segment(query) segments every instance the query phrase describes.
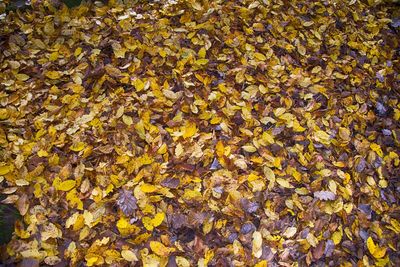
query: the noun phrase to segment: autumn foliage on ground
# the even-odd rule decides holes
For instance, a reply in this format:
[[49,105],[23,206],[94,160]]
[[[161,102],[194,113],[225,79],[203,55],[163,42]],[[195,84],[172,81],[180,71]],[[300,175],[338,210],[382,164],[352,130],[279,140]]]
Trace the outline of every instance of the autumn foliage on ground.
[[22,216],[16,223],[12,240],[2,248],[2,262],[7,264],[20,263],[24,266],[218,266],[400,266],[399,157],[400,153],[399,52],[399,20],[396,6],[375,1],[246,1],[180,1],[121,4],[115,2],[90,4],[86,3],[74,9],[35,0],[32,10],[10,12],[0,21],[0,186],[3,202],[16,206]]

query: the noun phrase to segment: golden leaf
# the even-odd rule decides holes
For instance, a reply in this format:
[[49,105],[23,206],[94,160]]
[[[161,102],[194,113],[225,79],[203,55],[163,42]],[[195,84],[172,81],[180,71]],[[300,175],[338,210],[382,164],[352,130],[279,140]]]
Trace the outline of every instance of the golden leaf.
[[224,155],[225,149],[222,141],[218,141],[216,145],[216,154],[220,157],[222,157]]
[[82,142],[78,142],[74,143],[74,144],[70,146],[70,149],[73,151],[78,152],[82,150],[86,147],[86,143]]
[[133,82],[133,84],[137,92],[139,92],[143,90],[145,86],[145,83],[141,80],[137,78],[137,80],[136,78]]
[[288,180],[281,178],[277,178],[276,181],[279,185],[285,188],[294,188],[294,186],[290,184]]
[[198,53],[198,56],[203,59],[204,57],[205,59],[206,54],[206,50],[203,46],[202,49],[201,47]]
[[188,121],[190,122],[186,122],[185,126],[183,128],[183,138],[189,138],[195,135],[196,134],[198,129],[197,128],[196,124],[194,122]]
[[330,137],[326,132],[322,131],[316,131],[314,134],[314,136],[315,140],[326,145],[329,145],[331,141],[331,138]]
[[242,148],[244,151],[252,153],[257,151],[257,148],[251,145],[244,145],[246,146],[242,146]]
[[209,60],[207,59],[199,59],[195,61],[195,64],[198,65],[206,65],[207,64]]
[[370,146],[371,150],[372,150],[377,153],[379,157],[383,157],[383,152],[380,146],[381,145],[375,144],[377,143],[372,143]]
[[155,215],[155,216],[151,221],[151,222],[153,226],[153,227],[157,227],[157,226],[161,225],[161,224],[164,220],[165,218],[165,214],[162,212],[160,212]]
[[157,151],[158,154],[162,154],[161,155],[166,153],[168,148],[166,144],[167,143],[163,143],[159,148]]
[[57,188],[58,190],[63,191],[69,191],[75,187],[76,185],[76,181],[74,180],[66,180],[62,182],[57,186]]
[[254,267],[267,267],[268,263],[266,260],[263,260],[259,261],[256,265],[255,263]]
[[372,237],[368,237],[367,242],[367,247],[372,256],[373,256],[378,259],[384,257],[384,256],[386,253],[386,248],[382,248],[376,245],[373,240]]
[[333,233],[331,238],[335,245],[338,245],[341,241],[343,235],[342,231],[338,230],[339,231],[336,231]]
[[127,115],[123,115],[122,117],[122,121],[127,125],[129,126],[133,124],[133,121],[132,117],[131,117]]
[[160,242],[156,241],[150,241],[150,247],[153,252],[159,256],[164,257],[168,257],[170,253],[174,251],[174,249],[173,248],[169,248],[164,245]]
[[47,71],[46,73],[45,71],[45,76],[51,79],[58,79],[62,76],[60,72],[56,71]]
[[134,262],[139,260],[138,259],[134,252],[130,250],[122,250],[121,252],[121,256],[126,260],[130,262]]
[[117,222],[116,226],[121,235],[125,237],[134,233],[136,233],[141,230],[136,226],[131,224],[130,223],[126,218],[122,217],[117,221]]
[[157,187],[151,184],[143,183],[145,184],[142,184],[140,188],[142,192],[147,193],[151,193],[157,191]]
[[188,260],[185,258],[180,256],[176,256],[175,261],[177,266],[180,267],[190,267],[191,265],[189,261],[190,260]]
[[266,56],[260,53],[256,52],[255,54],[254,52],[254,57],[259,60],[261,61],[265,61],[267,59]]
[[5,175],[10,172],[14,170],[14,166],[10,164],[8,165],[4,165],[0,166],[0,175]]
[[20,81],[25,81],[29,79],[30,77],[28,75],[21,73],[19,73],[15,75],[17,80]]

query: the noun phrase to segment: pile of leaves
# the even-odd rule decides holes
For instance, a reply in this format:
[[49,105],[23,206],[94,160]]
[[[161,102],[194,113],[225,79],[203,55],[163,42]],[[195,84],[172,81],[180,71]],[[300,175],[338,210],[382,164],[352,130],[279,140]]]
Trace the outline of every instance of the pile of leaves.
[[125,266],[129,264],[147,266],[338,266],[400,266],[400,205],[399,201],[400,109],[399,19],[393,15],[398,7],[378,1],[253,1],[159,1],[129,5],[110,0],[107,4],[86,3],[77,8],[55,7],[48,1],[34,1],[32,10],[9,12],[0,23],[0,193],[6,196],[2,203],[16,206],[23,219],[16,221],[14,237],[3,249],[2,260],[5,264],[20,262],[26,265],[89,266],[102,265]]

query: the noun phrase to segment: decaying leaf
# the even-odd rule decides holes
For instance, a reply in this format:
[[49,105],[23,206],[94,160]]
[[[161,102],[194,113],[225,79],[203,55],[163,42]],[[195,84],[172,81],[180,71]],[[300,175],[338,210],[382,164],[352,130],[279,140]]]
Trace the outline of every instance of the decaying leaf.
[[119,207],[126,216],[130,216],[134,214],[135,210],[138,208],[137,205],[137,201],[135,197],[133,196],[131,192],[125,189],[121,189],[119,192],[117,203]]
[[319,199],[322,200],[335,200],[336,196],[335,194],[329,191],[317,191],[315,192],[314,193],[314,197]]

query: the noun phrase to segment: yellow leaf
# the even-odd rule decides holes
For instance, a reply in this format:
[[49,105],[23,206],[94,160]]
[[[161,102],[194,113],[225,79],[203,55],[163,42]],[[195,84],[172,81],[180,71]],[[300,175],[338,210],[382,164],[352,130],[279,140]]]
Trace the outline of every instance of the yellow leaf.
[[202,9],[201,3],[200,5],[198,2],[194,1],[192,1],[191,4],[194,9],[198,11],[201,11]]
[[85,257],[87,266],[92,266],[97,262],[98,258],[97,256],[92,256],[90,257]]
[[25,81],[29,79],[30,77],[28,75],[21,73],[19,73],[15,75],[17,80],[20,81]]
[[152,219],[149,217],[146,216],[142,218],[142,222],[144,227],[149,231],[151,231],[155,228],[154,227],[152,223]]
[[251,145],[244,145],[246,146],[242,146],[242,149],[247,152],[252,153],[257,151],[257,148]]
[[161,57],[165,58],[167,56],[167,52],[166,51],[162,49],[163,50],[161,50],[158,52]]
[[139,79],[135,79],[137,80],[134,80],[133,84],[137,92],[139,92],[143,90],[145,86],[145,83]]
[[250,182],[254,181],[260,178],[259,176],[253,173],[252,173],[248,176],[247,180]]
[[382,248],[376,245],[373,240],[372,237],[368,237],[367,242],[367,247],[372,256],[373,256],[378,259],[384,257],[384,256],[386,253],[386,248]]
[[89,211],[85,210],[83,214],[84,221],[87,226],[91,227],[94,219],[93,214]]
[[48,71],[45,73],[46,77],[47,77],[51,79],[59,79],[61,77],[61,73],[57,71]]
[[157,189],[157,187],[153,185],[145,183],[143,184],[142,184],[140,188],[142,192],[147,193],[151,193],[156,191]]
[[82,51],[82,47],[77,47],[79,48],[76,48],[74,52],[74,56],[76,57],[80,55]]
[[113,45],[113,51],[116,58],[125,58],[126,48],[121,47],[121,45],[117,44],[118,45]]
[[207,59],[199,59],[195,61],[195,64],[198,65],[206,65],[207,64],[209,60]]
[[131,117],[127,115],[123,115],[122,118],[123,122],[127,125],[129,126],[133,124],[133,120],[132,117]]
[[188,121],[183,128],[183,138],[189,138],[195,135],[197,131],[197,127],[195,123],[190,121]]
[[158,213],[155,216],[151,221],[151,222],[153,226],[154,227],[158,227],[156,226],[162,225],[160,224],[164,221],[165,217],[165,214],[162,212]]
[[91,266],[102,265],[104,262],[104,258],[102,256],[93,254],[87,254],[85,257],[86,262],[87,266]]
[[265,166],[263,170],[265,176],[269,182],[268,189],[270,190],[274,187],[276,180],[275,174],[274,173],[272,169],[266,166]]
[[70,84],[69,87],[74,93],[79,94],[83,93],[85,90],[83,86],[79,84],[75,84],[74,82],[74,84]]
[[125,155],[121,155],[117,157],[116,163],[119,164],[123,164],[129,161],[130,157],[129,156],[124,154]]
[[49,61],[54,61],[58,59],[59,54],[56,50],[56,52],[51,53],[49,57]]
[[10,114],[10,113],[7,109],[3,108],[5,109],[0,109],[0,120],[5,120],[9,118]]
[[185,258],[180,256],[176,256],[175,261],[177,266],[180,267],[190,267],[191,265],[189,261],[190,260],[188,260]]
[[[66,195],[66,199],[69,203],[71,207],[75,207],[79,210],[83,210],[83,203],[79,197],[76,189],[71,189]],[[54,187],[58,188],[57,186]]]
[[202,195],[199,191],[195,190],[185,189],[184,193],[182,197],[182,198],[191,200],[194,199],[199,199],[203,196]]
[[280,107],[274,110],[274,115],[279,118],[279,117],[285,113],[286,109],[282,107]]
[[130,262],[134,262],[139,260],[138,259],[135,254],[135,253],[130,250],[122,250],[121,252],[121,256],[126,260]]
[[288,181],[288,180],[280,178],[277,178],[276,181],[278,184],[285,188],[294,188]]
[[373,254],[375,251],[376,250],[376,246],[372,238],[373,237],[368,237],[367,242],[367,247],[370,253]]
[[306,48],[300,44],[298,44],[297,47],[297,49],[300,55],[304,56],[306,53]]
[[49,155],[48,152],[42,149],[38,151],[37,154],[39,157],[47,157]]
[[371,149],[379,155],[377,156],[383,157],[383,152],[380,146],[381,145],[375,144],[377,143],[372,143],[370,146]]
[[331,170],[327,169],[323,169],[318,172],[317,173],[324,177],[328,177],[331,176],[331,172],[332,174]]
[[335,245],[337,245],[341,242],[342,236],[343,234],[341,230],[337,230],[339,231],[336,231],[333,233],[331,238]]
[[257,52],[258,53],[254,53],[254,57],[259,60],[261,61],[265,61],[267,59],[265,55],[262,54]]
[[18,186],[22,186],[29,185],[29,182],[23,179],[17,179],[15,182],[16,185]]
[[168,148],[166,144],[164,142],[159,148],[157,151],[157,153],[161,155],[166,153],[167,152],[167,148]]
[[0,166],[0,175],[5,175],[10,172],[14,170],[14,166],[10,164],[8,165],[6,165]]
[[153,252],[157,255],[163,257],[168,257],[168,255],[174,250],[173,248],[169,248],[164,245],[160,242],[156,241],[150,241],[150,247]]
[[127,236],[131,234],[136,233],[141,230],[136,226],[131,224],[130,224],[128,220],[125,218],[123,217],[118,220],[116,225],[118,230],[122,236]]
[[330,144],[331,140],[330,135],[323,131],[316,131],[314,135],[315,140],[318,142],[328,145]]
[[318,243],[318,239],[311,233],[308,233],[308,234],[306,238],[307,241],[312,247],[316,247]]
[[372,255],[377,259],[383,258],[385,256],[386,252],[386,248],[382,247],[377,247],[375,251]]
[[267,267],[268,263],[266,260],[261,260],[261,261],[254,265],[254,267]]
[[203,47],[199,50],[198,55],[200,58],[205,58],[206,54],[206,49]]
[[246,160],[242,158],[239,158],[234,161],[234,165],[238,167],[243,170],[246,170],[247,169],[247,165]]
[[216,154],[220,157],[222,157],[224,155],[225,149],[222,141],[220,140],[219,140],[216,145]]
[[70,149],[73,151],[78,152],[84,149],[86,145],[86,143],[82,142],[78,142],[74,143],[74,144],[70,146]]
[[93,150],[93,146],[89,145],[90,146],[87,146],[84,150],[82,157],[82,158],[86,158],[92,154]]
[[395,219],[390,219],[390,221],[391,227],[389,229],[393,230],[396,234],[399,234],[400,232],[400,225],[399,221],[398,221]]
[[274,138],[271,134],[267,132],[263,132],[262,136],[262,140],[270,144],[271,144],[275,143]]
[[145,131],[144,124],[143,120],[140,120],[134,127],[137,132],[140,138],[144,139],[146,138],[145,135]]
[[204,263],[206,267],[208,263],[209,262],[213,259],[214,255],[214,250],[209,249],[205,254],[204,259],[205,259]]
[[302,127],[298,121],[296,120],[294,120],[293,123],[293,130],[296,132],[302,132],[306,130],[306,128]]
[[62,182],[58,185],[57,189],[61,191],[69,191],[75,187],[76,185],[76,181],[74,180],[66,180]]

